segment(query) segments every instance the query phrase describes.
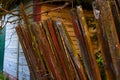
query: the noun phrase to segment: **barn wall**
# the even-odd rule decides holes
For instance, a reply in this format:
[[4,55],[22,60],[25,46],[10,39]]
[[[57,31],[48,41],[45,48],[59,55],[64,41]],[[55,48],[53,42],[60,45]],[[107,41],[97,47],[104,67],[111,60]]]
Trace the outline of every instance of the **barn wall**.
[[[12,76],[17,78],[18,76],[19,80],[30,80],[30,75],[28,66],[26,60],[24,56],[24,54],[19,42],[18,37],[16,33],[15,28],[17,25],[17,23],[13,24],[15,23],[8,23],[6,26],[6,31],[5,44],[5,48],[4,63],[4,72],[8,73],[9,75],[13,75]],[[31,13],[33,12],[33,8],[31,7],[27,9],[26,8],[26,12],[30,14]],[[16,19],[19,17],[14,17],[9,20],[11,21]],[[7,14],[6,19],[10,16],[12,15],[8,15]],[[32,3],[33,2],[29,2],[28,4]],[[18,9],[17,7],[16,9]]]

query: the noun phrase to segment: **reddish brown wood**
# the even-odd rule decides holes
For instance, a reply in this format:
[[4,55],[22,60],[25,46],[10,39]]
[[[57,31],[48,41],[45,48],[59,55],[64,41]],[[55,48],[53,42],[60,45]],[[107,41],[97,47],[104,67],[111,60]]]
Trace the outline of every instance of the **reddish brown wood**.
[[46,71],[44,67],[44,65],[42,59],[41,60],[39,55],[41,55],[39,53],[41,52],[37,49],[36,51],[35,49],[38,45],[34,38],[34,36],[31,29],[31,25],[27,16],[24,10],[24,8],[23,4],[21,4],[20,9],[20,10],[22,14],[22,16],[26,25],[24,25],[26,26],[21,28],[21,29],[24,36],[23,40],[24,39],[25,40],[25,44],[28,48],[27,47],[28,51],[27,49],[28,53],[26,54],[29,54],[29,58],[33,61],[31,61],[32,63],[31,67],[32,66],[34,67],[31,69],[36,69],[34,71],[36,72],[34,72],[36,79],[41,79],[45,80],[48,78],[43,76],[46,75]]
[[41,5],[34,5],[40,2],[42,0],[33,0],[33,5],[34,3],[33,10],[34,15],[35,13],[34,17],[34,21],[37,22],[41,20],[41,15],[37,15],[35,14],[41,13]]
[[71,58],[69,56],[69,52],[68,52],[65,44],[63,40],[63,38],[60,33],[56,25],[56,21],[53,20],[53,24],[56,34],[58,41],[60,45],[62,51],[63,51],[62,55],[64,55],[64,60],[65,58],[64,64],[65,62],[64,66],[65,65],[69,74],[67,75],[72,76],[70,78],[71,80],[76,79],[78,79],[77,75],[75,73],[74,67],[72,61],[71,63]]
[[[78,11],[78,17],[77,19],[77,14],[75,10],[71,12],[73,23],[75,33],[78,40],[79,46],[82,54],[83,60],[85,67],[85,69],[87,73],[89,79],[92,80],[101,80],[101,79],[98,67],[95,60],[95,56],[91,53],[95,51],[92,50],[91,41],[90,43],[90,38],[88,37],[89,35],[86,29],[87,26],[85,21],[85,17],[83,16],[83,12],[79,11],[80,10],[83,10],[78,8],[79,9]],[[78,19],[79,17],[79,21]]]
[[48,27],[47,20],[44,20],[43,23],[43,27],[45,30],[46,35],[49,42],[50,46],[51,47],[56,58],[57,63],[59,66],[61,73],[63,79],[65,79],[65,75],[61,66],[60,63],[58,56],[56,53],[57,53],[54,43],[52,38]]
[[[29,59],[31,64],[30,66],[31,66],[34,73],[34,77],[35,77],[35,79],[40,79],[40,77],[42,75],[38,74],[38,72],[37,71],[40,70],[38,69],[38,65],[36,61],[36,59],[35,56],[33,54],[34,53],[34,50],[32,49],[32,46],[31,43],[30,43],[31,41],[30,41],[30,38],[29,36],[25,30],[21,28],[20,25],[19,28],[21,28],[21,34],[23,34],[23,38],[25,42],[23,43],[23,46],[27,46],[25,47],[26,51],[24,50],[26,52],[26,55],[27,55],[27,59]],[[27,52],[26,51],[27,51]]]
[[50,67],[50,69],[52,72],[55,79],[62,80],[62,76],[60,75],[60,71],[59,70],[56,62],[55,57],[52,52],[51,48],[49,44],[45,34],[41,24],[39,25],[36,24],[36,29],[37,27],[36,31],[38,32],[37,35],[37,36],[39,40],[39,44],[40,44],[43,51],[43,54],[47,62],[49,67]]
[[55,48],[56,46],[57,53],[55,54],[57,54],[60,61],[61,66],[63,70],[66,77],[66,80],[70,80],[70,78],[69,74],[67,70],[67,67],[64,65],[67,64],[63,61],[65,61],[65,57],[64,56],[66,55],[62,55],[64,52],[63,53],[59,43],[57,39],[57,36],[55,32],[55,29],[54,29],[52,21],[49,19],[47,22],[49,26],[48,26],[53,40],[54,42]]
[[16,27],[16,31],[18,35],[21,45],[23,49],[26,60],[28,64],[29,70],[30,68],[30,72],[32,75],[34,80],[35,78],[36,80],[34,69],[33,71],[33,67],[30,59],[28,53],[25,43],[25,40],[23,39],[24,37],[20,27]]
[[[61,34],[62,38],[63,36],[63,41],[64,41],[66,48],[67,46],[68,54],[72,62],[70,63],[73,63],[74,70],[76,75],[76,79],[78,79],[86,80],[85,72],[84,71],[83,66],[80,62],[78,58],[75,56],[76,52],[73,46],[72,47],[73,43],[71,41],[70,37],[67,32],[65,28],[65,27],[62,22],[58,20],[56,23],[58,29]],[[80,78],[78,78],[78,77],[79,77]]]

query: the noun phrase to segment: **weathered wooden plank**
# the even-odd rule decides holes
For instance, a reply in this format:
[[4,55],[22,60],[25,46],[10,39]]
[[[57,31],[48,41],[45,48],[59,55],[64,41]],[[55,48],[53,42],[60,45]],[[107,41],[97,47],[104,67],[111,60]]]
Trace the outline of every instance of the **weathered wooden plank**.
[[101,14],[99,15],[101,15],[100,18],[100,22],[101,26],[104,31],[104,33],[103,33],[106,37],[105,36],[106,42],[107,44],[108,42],[109,49],[113,64],[114,68],[111,68],[115,70],[113,70],[115,75],[116,75],[113,79],[119,80],[120,78],[120,66],[119,68],[120,64],[120,59],[119,61],[120,56],[120,52],[118,47],[115,46],[120,44],[119,43],[118,37],[116,33],[115,23],[114,20],[110,4],[110,2],[101,0],[97,0],[97,4],[98,3]]
[[82,8],[83,7],[78,6],[80,7],[77,7],[77,11],[79,20],[81,27],[80,25],[82,32],[86,45],[86,47],[89,53],[88,55],[90,60],[91,69],[93,73],[93,79],[96,80],[101,80],[101,78],[98,66],[96,60],[94,53],[93,55],[94,52],[92,44],[89,33],[87,24],[85,18]]
[[62,79],[65,79],[65,75],[62,68],[61,67],[60,63],[57,53],[56,55],[57,52],[52,38],[50,31],[48,27],[47,20],[44,20],[43,23],[43,27],[45,30],[46,35],[50,45],[56,58],[57,64],[60,65],[60,66],[59,66],[62,77]]
[[[66,65],[65,61],[66,63],[65,58],[65,54],[63,53],[65,53],[61,47],[56,34],[55,29],[53,26],[53,24],[52,20],[49,19],[47,22],[49,26],[48,26],[53,40],[54,44],[56,48],[57,52],[56,54],[57,54],[60,61],[61,66],[63,70],[67,80],[70,80],[70,77],[68,76],[70,76],[68,72],[68,69],[64,66]],[[64,62],[63,63],[63,61],[64,61]],[[72,78],[72,77],[71,76],[71,78]]]
[[120,24],[120,16],[119,11],[117,5],[115,1],[110,1],[111,10],[112,12],[115,25],[116,30],[115,31],[114,33],[117,32],[116,34],[119,36],[117,36],[119,40],[118,42],[120,43],[120,26],[119,28]]
[[[65,63],[67,63],[66,66],[68,66],[67,69],[68,69],[68,73],[70,73],[69,75],[72,76],[71,80],[73,79],[80,79],[78,78],[75,69],[74,69],[74,66],[72,62],[72,61],[69,55],[69,51],[67,49],[66,45],[65,44],[64,40],[56,24],[56,21],[54,21],[55,32],[56,32],[58,40],[61,46],[61,47],[64,52],[63,56],[65,54],[66,56],[65,56]],[[68,66],[69,65],[69,66]]]
[[40,44],[43,51],[43,55],[45,58],[49,67],[52,72],[54,78],[60,80],[62,80],[62,76],[60,75],[60,71],[56,62],[56,60],[54,54],[53,55],[52,50],[49,44],[46,36],[42,27],[42,24],[38,24],[40,25],[36,24],[37,32],[39,32],[39,34],[37,36],[39,40],[39,44]]
[[[59,20],[57,21],[57,26],[63,38],[63,40],[64,41],[69,53],[68,53],[74,65],[74,67],[77,71],[74,72],[77,72],[76,77],[79,75],[79,78],[78,79],[80,78],[80,79],[82,79],[82,80],[86,80],[85,73],[84,73],[83,67],[82,67],[81,63],[79,62],[78,57],[76,55],[79,54],[76,51],[71,40],[70,40],[70,36],[68,34],[67,30],[65,29],[65,26]],[[76,78],[77,79],[77,78]]]
[[34,69],[33,71],[33,66],[30,65],[32,65],[31,60],[29,57],[26,45],[25,44],[25,40],[23,40],[24,37],[20,27],[16,27],[16,31],[18,35],[20,42],[24,52],[25,57],[27,61],[29,69],[30,69],[30,73],[31,73],[34,79],[36,79]]
[[[19,37],[20,40],[23,47],[23,49],[25,53],[26,58],[28,61],[28,63],[30,67],[30,69],[32,69],[33,78],[36,79],[38,78],[39,80],[38,76],[41,76],[37,74],[37,63],[34,55],[32,54],[34,53],[32,49],[31,50],[32,46],[31,48],[32,45],[30,43],[30,38],[26,31],[19,26],[19,27],[15,29],[17,30],[18,28],[18,33],[19,35],[22,34],[22,37]],[[22,33],[19,33],[19,31],[20,29],[21,31],[20,32]],[[22,40],[23,37],[24,40]],[[29,62],[29,60],[30,60],[30,61]],[[34,61],[34,62],[33,63],[33,61]]]

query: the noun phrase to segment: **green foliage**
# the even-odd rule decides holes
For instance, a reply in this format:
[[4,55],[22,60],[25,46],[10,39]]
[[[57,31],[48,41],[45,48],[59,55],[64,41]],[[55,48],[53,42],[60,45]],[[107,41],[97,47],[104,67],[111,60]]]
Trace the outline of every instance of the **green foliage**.
[[2,73],[0,73],[0,80],[10,80],[6,77],[8,76],[6,76]]
[[106,74],[105,73],[103,61],[101,51],[100,51],[96,53],[96,60],[98,64],[100,71],[102,79],[103,80],[108,80],[106,78]]
[[104,68],[102,56],[100,51],[96,53],[96,56],[97,62],[100,68]]

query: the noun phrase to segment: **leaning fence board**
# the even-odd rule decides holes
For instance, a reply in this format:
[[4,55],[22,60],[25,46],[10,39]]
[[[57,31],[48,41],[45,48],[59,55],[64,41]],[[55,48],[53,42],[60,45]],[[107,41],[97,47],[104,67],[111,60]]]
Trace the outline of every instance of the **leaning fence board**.
[[30,72],[32,75],[34,79],[36,79],[35,76],[35,75],[31,61],[32,59],[28,57],[30,56],[26,53],[28,53],[26,45],[24,40],[25,40],[21,30],[20,27],[21,26],[17,27],[16,26],[16,31],[19,36],[18,36],[23,49],[24,53],[25,56],[30,70]]
[[[87,24],[85,18],[82,7],[80,5],[78,8],[77,6],[77,11],[80,24],[81,30],[83,35],[87,50],[88,50],[88,54],[90,61],[91,69],[93,73],[92,76],[93,74],[93,79],[97,80],[101,80],[101,78],[98,66],[96,60],[94,53],[93,55],[94,52],[92,44],[89,33]],[[89,78],[90,78],[90,77],[89,76]],[[91,77],[91,79],[92,79],[92,78]]]
[[69,36],[67,31],[66,30],[64,26],[61,22],[57,21],[57,26],[60,32],[63,37],[63,39],[66,45],[69,52],[69,56],[70,56],[76,69],[77,69],[78,74],[80,78],[80,79],[85,80],[86,80],[85,74],[82,66],[77,57],[78,56],[74,54],[78,54],[77,53],[75,49],[71,40],[70,41],[70,36]]
[[[47,35],[48,35],[49,44],[50,44],[54,52],[54,54],[57,59],[57,64],[58,62],[60,66],[61,66],[58,55],[57,54],[57,50],[53,41],[54,41],[52,38],[50,31],[47,24],[47,20],[45,20],[43,24],[43,26]],[[65,80],[66,77],[64,72],[62,68],[61,70],[60,70],[62,75],[64,78]]]
[[[28,34],[26,33],[28,32],[23,29],[19,26],[19,28],[21,28],[21,33],[18,35],[22,34],[24,35],[22,35],[25,41],[26,42],[22,43],[23,39],[21,42],[23,47],[24,47],[24,51],[27,53],[25,53],[27,60],[28,58],[29,63],[27,63],[31,65],[29,66],[33,68],[29,68],[33,70],[31,71],[33,74],[35,79],[39,79],[41,75],[42,74],[38,74],[39,70],[38,66],[39,66],[36,59],[38,58],[35,58],[34,53],[33,55],[34,51],[32,47],[32,44],[30,42],[30,38]],[[20,29],[18,29],[16,29],[18,30],[18,34]],[[19,37],[20,40],[23,38]],[[26,47],[25,48],[25,46],[26,46]],[[29,62],[29,60],[30,60],[30,61]]]
[[101,18],[100,16],[101,24],[102,27],[105,31],[106,32],[102,34],[106,34],[106,38],[109,46],[110,52],[112,59],[113,65],[115,70],[114,73],[116,76],[116,80],[119,80],[120,78],[120,66],[119,68],[120,64],[120,61],[119,56],[120,58],[120,53],[119,49],[116,45],[120,44],[119,43],[119,40],[117,35],[116,30],[114,19],[112,14],[111,5],[110,7],[110,2],[101,0],[97,0],[98,2],[99,7],[101,12]]
[[120,24],[120,17],[119,10],[115,1],[110,1],[111,10],[113,15],[114,23],[115,21],[116,31],[118,35],[119,41],[120,44],[120,26],[119,28]]
[[[66,52],[63,52],[63,49],[61,48],[60,43],[58,42],[57,35],[56,35],[55,28],[53,27],[53,24],[51,20],[49,20],[47,22],[49,26],[49,30],[50,30],[52,38],[54,43],[54,44],[57,50],[58,58],[59,58],[62,67],[64,72],[67,80],[70,80],[70,77],[69,77],[70,76],[68,72],[68,70],[67,67],[65,67],[66,66],[66,63],[64,63],[65,62],[65,54],[61,54]],[[63,62],[64,61],[64,62]]]

